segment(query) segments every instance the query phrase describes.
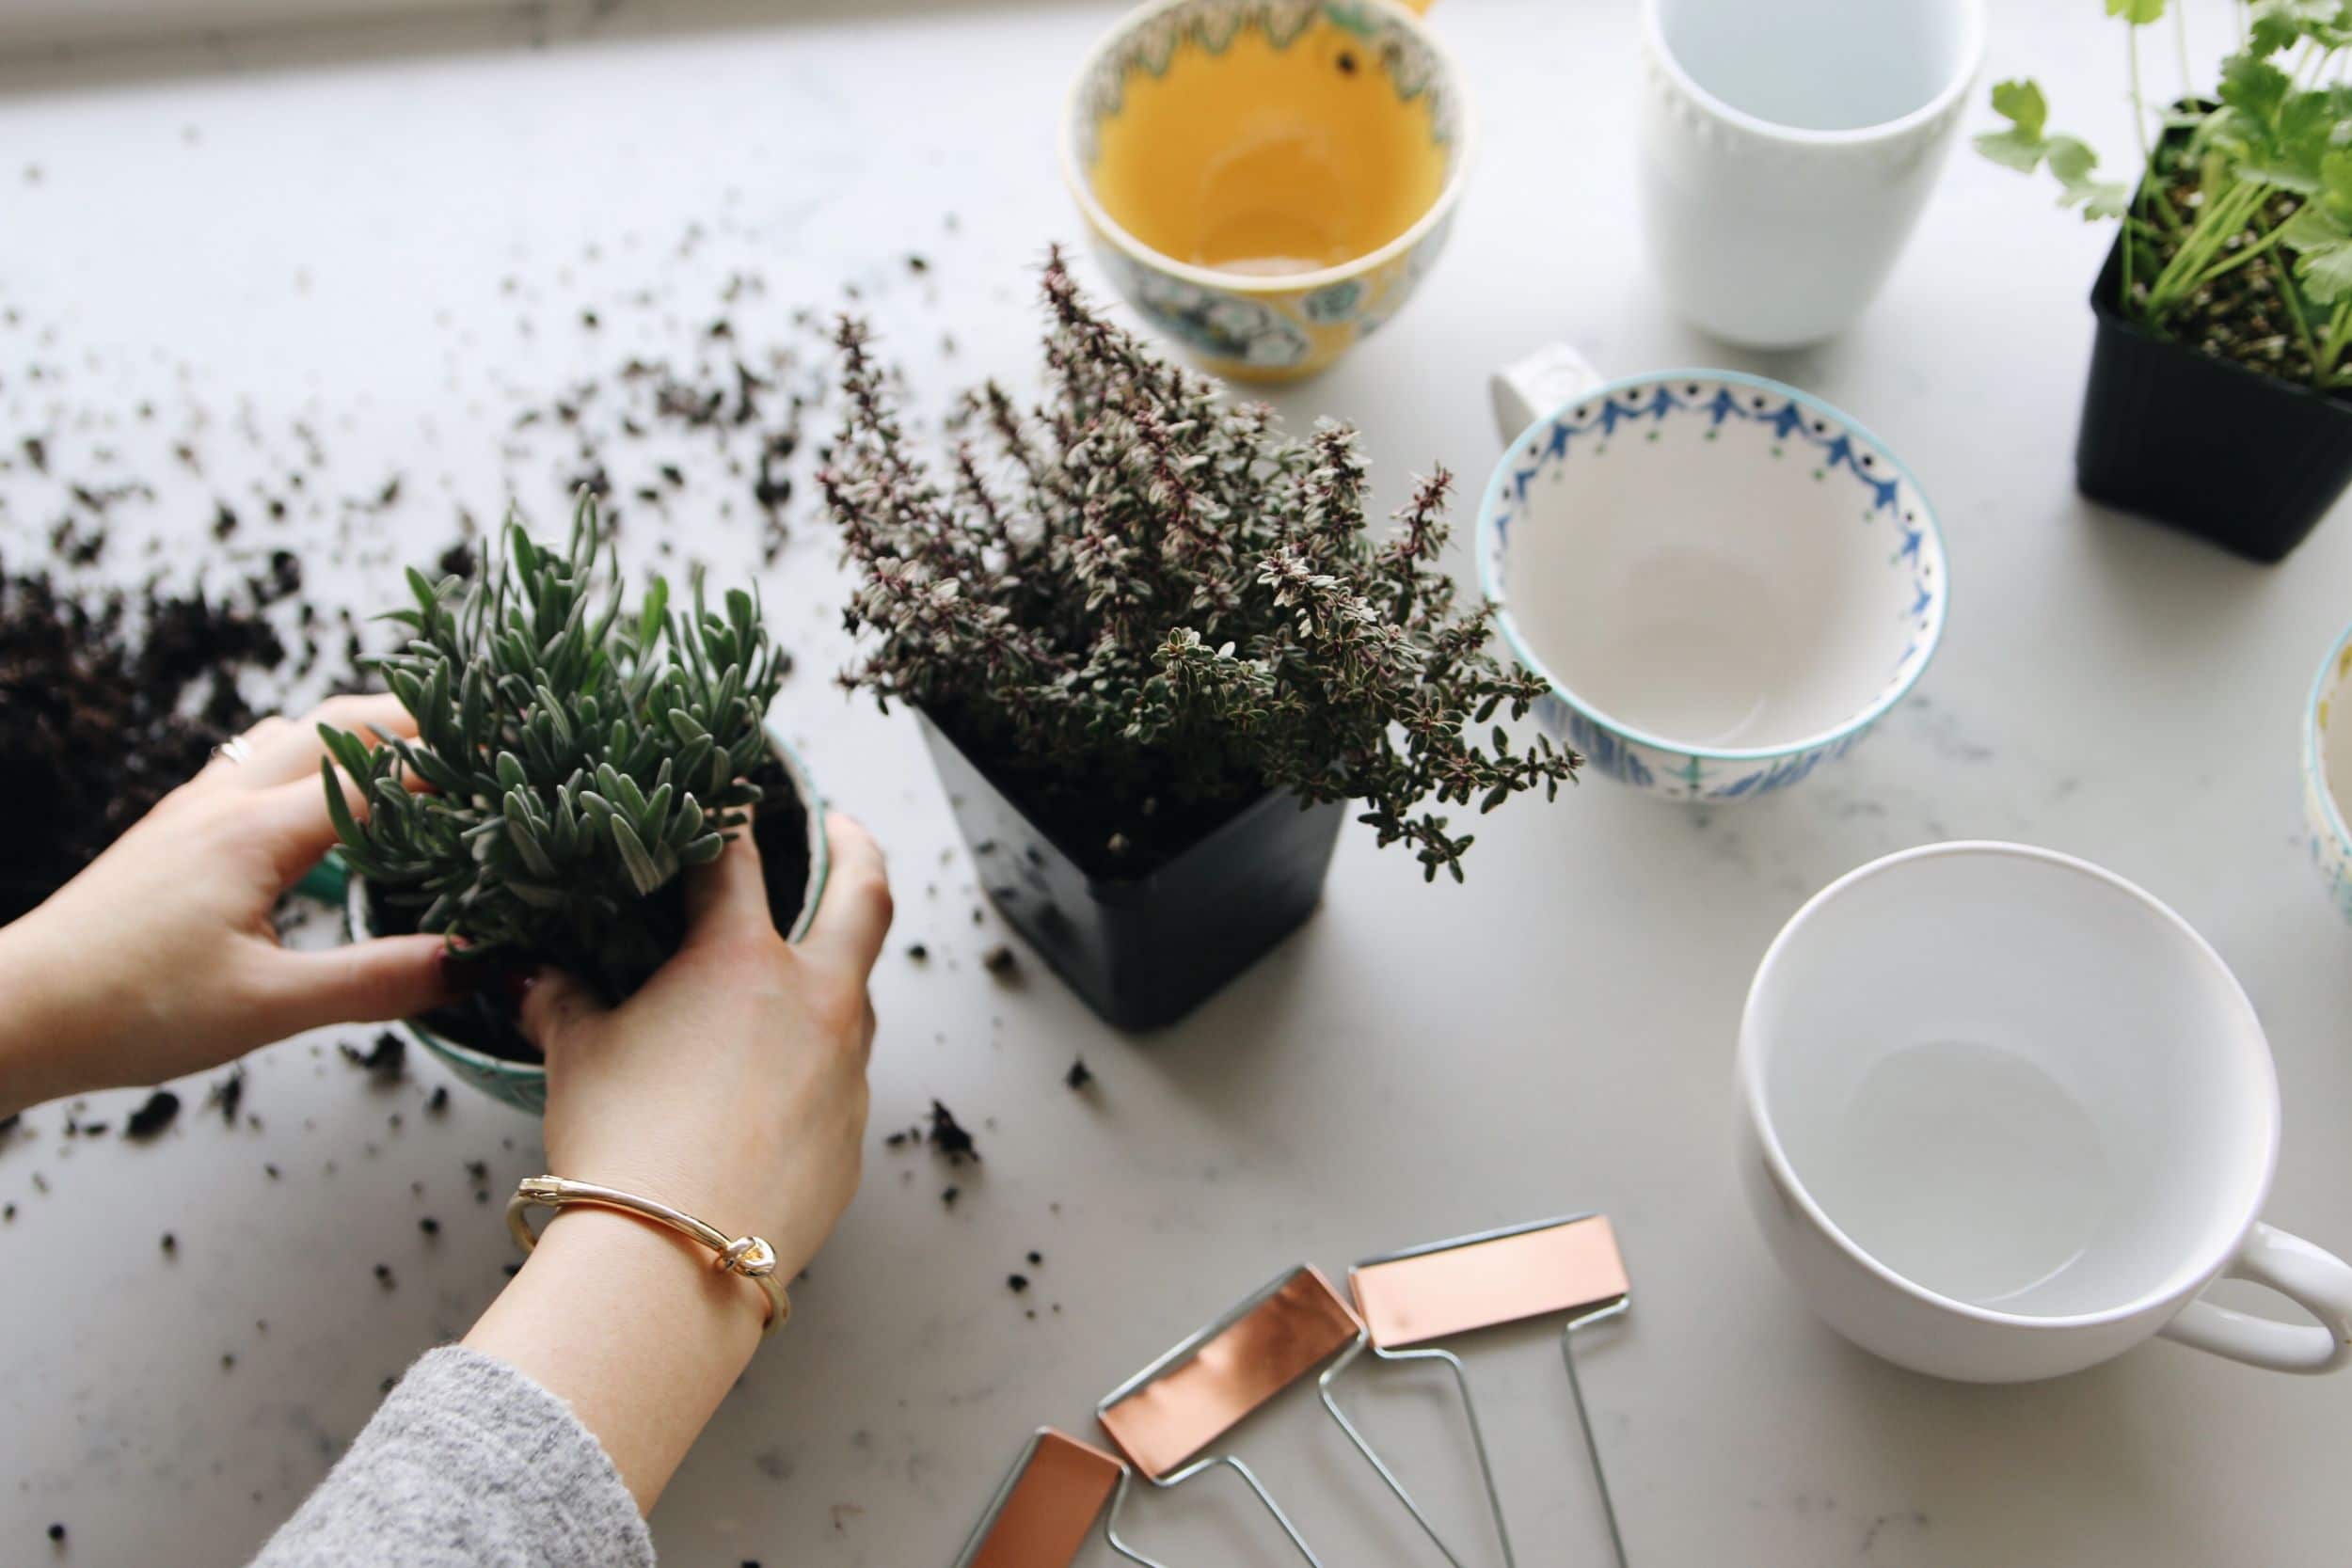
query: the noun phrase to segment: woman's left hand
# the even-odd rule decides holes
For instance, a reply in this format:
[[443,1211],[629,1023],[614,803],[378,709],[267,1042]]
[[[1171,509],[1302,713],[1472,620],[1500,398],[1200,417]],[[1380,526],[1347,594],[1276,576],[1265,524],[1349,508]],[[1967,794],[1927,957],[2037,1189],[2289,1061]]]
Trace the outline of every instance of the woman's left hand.
[[377,939],[310,953],[280,947],[271,917],[278,898],[336,842],[321,782],[321,721],[365,736],[371,728],[413,735],[413,722],[391,696],[333,698],[297,722],[272,716],[245,734],[243,761],[221,755],[164,800],[70,883],[0,934],[0,1116],[52,1098],[96,1088],[150,1084],[218,1065],[258,1046],[315,1026],[411,1016],[453,1000],[441,937],[426,934]]

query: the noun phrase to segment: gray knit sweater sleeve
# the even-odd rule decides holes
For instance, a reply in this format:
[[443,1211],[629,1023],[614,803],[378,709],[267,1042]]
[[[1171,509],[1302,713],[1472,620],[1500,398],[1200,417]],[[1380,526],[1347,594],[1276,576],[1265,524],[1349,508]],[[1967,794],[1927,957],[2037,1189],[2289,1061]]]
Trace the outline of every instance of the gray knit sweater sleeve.
[[262,1550],[251,1568],[651,1568],[656,1559],[649,1535],[628,1492],[598,1442],[561,1400],[504,1361],[453,1345],[430,1352],[411,1368],[332,1471]]

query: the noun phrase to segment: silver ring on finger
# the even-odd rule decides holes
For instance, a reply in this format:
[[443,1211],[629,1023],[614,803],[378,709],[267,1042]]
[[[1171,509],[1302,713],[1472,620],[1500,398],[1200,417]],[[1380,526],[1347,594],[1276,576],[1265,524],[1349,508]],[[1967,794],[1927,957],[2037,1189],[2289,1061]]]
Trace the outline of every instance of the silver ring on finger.
[[233,736],[212,747],[212,756],[234,765],[241,765],[250,760],[253,754],[252,747],[241,736]]

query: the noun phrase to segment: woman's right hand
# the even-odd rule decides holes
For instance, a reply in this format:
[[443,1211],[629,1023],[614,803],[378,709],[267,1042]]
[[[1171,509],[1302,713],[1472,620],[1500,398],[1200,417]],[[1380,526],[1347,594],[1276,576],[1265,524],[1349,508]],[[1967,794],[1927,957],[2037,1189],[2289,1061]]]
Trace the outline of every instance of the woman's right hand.
[[[857,1187],[867,1106],[866,1066],[876,1025],[866,989],[893,912],[881,854],[868,834],[843,816],[827,819],[832,870],[805,940],[787,945],[771,919],[756,846],[739,833],[715,863],[688,872],[689,934],[680,950],[625,1005],[609,1009],[578,980],[543,971],[524,998],[521,1025],[548,1057],[548,1095],[544,1129],[549,1173],[662,1200],[734,1236],[759,1234],[774,1247],[782,1278],[796,1276],[829,1235]],[[597,1438],[643,1509],[649,1509],[757,1345],[766,1302],[757,1289],[712,1268],[713,1255],[699,1243],[628,1215],[578,1205],[547,1219],[537,1250],[467,1336],[468,1346],[505,1360],[562,1399]]]
[[623,1189],[672,1204],[733,1235],[759,1233],[776,1249],[780,1277],[797,1275],[828,1236],[858,1186],[868,1098],[866,1069],[876,1023],[866,987],[893,911],[882,855],[868,833],[846,816],[827,817],[831,866],[818,912],[803,942],[788,945],[771,921],[757,849],[749,832],[738,833],[716,863],[688,872],[689,932],[681,950],[628,1002],[608,1010],[582,982],[546,970],[529,985],[520,1022],[549,1066],[545,1136],[550,1174]]

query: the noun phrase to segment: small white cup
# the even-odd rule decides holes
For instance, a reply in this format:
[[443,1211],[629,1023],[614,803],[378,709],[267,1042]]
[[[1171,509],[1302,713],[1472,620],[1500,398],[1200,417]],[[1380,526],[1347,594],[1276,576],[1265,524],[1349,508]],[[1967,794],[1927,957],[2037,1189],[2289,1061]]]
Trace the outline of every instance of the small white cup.
[[[1974,1382],[2010,1382],[2065,1374],[2107,1359],[2156,1334],[2261,1368],[2332,1372],[2352,1357],[2352,1267],[2311,1243],[2260,1223],[2280,1142],[2275,1069],[2252,1006],[2217,953],[2174,911],[2111,873],[2054,851],[1997,843],[1951,843],[1900,852],[1850,873],[1807,902],[1768,949],[1747,1000],[1740,1041],[1743,1180],[1772,1253],[1814,1310],[1863,1348],[1919,1371]],[[2223,1275],[2269,1286],[2319,1320],[2302,1327],[2244,1314],[2196,1298]]]
[[1539,723],[1581,752],[1593,771],[1670,800],[1710,804],[1753,800],[1795,785],[1851,751],[1922,676],[1943,632],[1948,593],[1943,542],[1926,497],[1891,451],[1850,417],[1790,386],[1726,371],[1670,370],[1605,381],[1570,346],[1553,343],[1496,372],[1489,386],[1505,447],[1480,503],[1475,559],[1498,630],[1519,661],[1552,689],[1534,707]]
[[1891,270],[1937,178],[1984,51],[1983,0],[1644,0],[1639,136],[1642,207],[1657,277],[1676,310],[1706,332],[1752,348],[1788,348],[1817,341],[1841,331],[1865,309]]

